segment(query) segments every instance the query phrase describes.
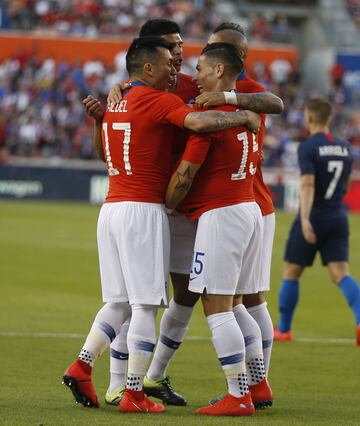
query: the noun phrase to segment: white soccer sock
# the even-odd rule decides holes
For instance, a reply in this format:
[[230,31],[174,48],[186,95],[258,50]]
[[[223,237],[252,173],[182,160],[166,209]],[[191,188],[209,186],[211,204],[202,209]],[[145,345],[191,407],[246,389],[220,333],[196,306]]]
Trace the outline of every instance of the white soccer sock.
[[128,370],[127,383],[126,387],[131,390],[140,391],[143,389],[143,381],[147,370],[149,366],[155,345],[156,339],[156,319],[157,307],[153,306],[133,305],[132,308],[132,315],[128,332],[127,342],[129,351]]
[[160,335],[150,367],[147,373],[147,377],[151,380],[160,380],[166,377],[166,370],[170,362],[183,340],[189,325],[193,310],[193,307],[189,307],[177,304],[172,298],[169,304],[169,308],[165,310],[160,323]]
[[130,320],[128,320],[121,326],[120,332],[110,346],[110,380],[108,392],[112,393],[118,390],[118,389],[126,386],[127,373],[128,357],[129,357],[127,343],[127,336]]
[[248,387],[246,371],[245,356],[245,345],[242,333],[237,323],[233,311],[210,315],[206,317],[212,334],[212,341],[226,377],[228,386],[228,392],[235,397],[240,397],[248,393]]
[[266,378],[265,371],[262,345],[261,330],[257,323],[247,310],[243,304],[239,304],[233,308],[236,320],[242,331],[244,338],[246,350],[246,364],[248,381],[249,385],[257,384]]
[[269,312],[267,306],[267,301],[260,304],[247,309],[251,316],[255,319],[259,326],[261,331],[264,360],[265,369],[267,376],[269,371],[271,356],[272,348],[274,336],[274,329],[272,320]]
[[82,349],[79,355],[79,359],[87,363],[92,367],[96,359],[110,344],[113,341],[120,330],[121,325],[131,316],[131,309],[129,303],[106,303],[99,311],[95,319]]

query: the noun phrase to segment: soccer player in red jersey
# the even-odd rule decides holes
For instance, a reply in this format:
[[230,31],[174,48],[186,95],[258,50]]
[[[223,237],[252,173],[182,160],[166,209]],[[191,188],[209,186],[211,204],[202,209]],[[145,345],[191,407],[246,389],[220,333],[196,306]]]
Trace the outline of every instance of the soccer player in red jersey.
[[[246,368],[245,347],[244,337],[233,308],[233,295],[241,299],[243,293],[253,293],[257,287],[260,276],[257,264],[261,262],[260,251],[263,224],[260,209],[256,203],[253,188],[254,177],[259,159],[259,147],[255,135],[246,128],[241,127],[210,134],[208,139],[190,136],[180,163],[170,181],[166,197],[167,208],[178,208],[185,213],[190,220],[198,220],[193,260],[189,283],[189,290],[200,295],[207,320],[212,333],[213,344],[227,380],[228,392],[224,398],[207,407],[197,410],[197,413],[218,416],[232,415],[245,416],[254,414],[255,410],[249,390]],[[196,81],[201,90],[213,91],[218,90],[227,91],[234,88],[236,78],[243,66],[240,54],[233,45],[225,43],[213,43],[204,49],[198,61]],[[266,380],[261,343],[254,358],[251,373],[261,380]],[[230,106],[217,107],[225,111],[234,111],[238,107]],[[184,199],[180,206],[179,202]]]
[[167,305],[167,286],[170,242],[168,219],[163,205],[168,182],[171,175],[172,141],[176,126],[195,131],[213,131],[245,125],[254,130],[260,125],[257,115],[246,111],[224,113],[219,111],[195,112],[174,94],[166,92],[175,75],[170,52],[171,45],[160,37],[134,39],[127,53],[126,64],[132,82],[129,90],[120,103],[108,105],[102,123],[102,142],[109,175],[109,192],[99,214],[97,233],[102,292],[105,304],[98,313],[77,360],[64,372],[63,381],[72,391],[77,401],[88,407],[98,407],[99,403],[91,379],[92,368],[96,359],[119,333],[121,325],[131,317],[127,340],[129,351],[128,369],[126,390],[118,409],[123,412],[162,412],[165,408],[162,404],[153,402],[144,395],[143,382],[156,341],[156,315],[158,306]]
[[[260,207],[262,213],[264,224],[263,242],[261,247],[262,257],[259,285],[256,294],[244,295],[243,302],[251,316],[255,319],[261,329],[265,366],[267,373],[269,369],[274,334],[272,322],[263,293],[270,289],[270,275],[272,248],[275,230],[275,212],[270,192],[263,180],[261,168],[259,163],[254,179],[254,191],[256,201]],[[226,94],[219,92],[215,93],[203,92],[196,100],[197,105],[203,107],[222,105],[228,103],[263,112],[271,113],[270,103],[263,105],[264,98],[257,97],[249,98],[247,93],[263,93],[267,90],[257,82],[252,79],[243,71],[237,78],[236,85],[237,93],[225,98]],[[241,26],[233,23],[223,23],[215,29],[208,42],[209,44],[219,42],[225,42],[235,45],[245,61],[248,50],[248,43]],[[265,127],[263,120],[258,135],[260,153],[264,142]],[[268,402],[261,397],[262,392],[259,388],[259,400],[264,402],[258,404],[263,406],[272,405]],[[234,307],[240,304],[235,297]],[[277,108],[275,99],[272,106]]]

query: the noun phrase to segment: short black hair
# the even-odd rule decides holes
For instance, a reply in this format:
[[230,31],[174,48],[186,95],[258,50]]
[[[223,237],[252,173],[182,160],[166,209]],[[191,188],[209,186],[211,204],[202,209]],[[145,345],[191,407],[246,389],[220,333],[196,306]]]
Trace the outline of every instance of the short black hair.
[[145,22],[141,28],[139,33],[139,37],[156,36],[160,36],[170,34],[180,33],[180,28],[178,24],[172,21],[165,19],[153,19]]
[[170,51],[172,48],[172,44],[160,37],[140,37],[135,39],[134,39],[127,51],[126,60],[126,68],[129,74],[129,76],[133,73],[140,70],[146,62],[153,62],[160,53],[158,49],[160,47],[166,48]]
[[231,30],[236,31],[245,36],[245,31],[243,27],[239,24],[231,22],[223,22],[214,29],[213,34],[223,30]]
[[206,45],[204,49],[202,50],[201,55],[205,55],[206,57],[221,61],[223,63],[228,66],[234,75],[239,74],[243,69],[243,60],[238,50],[232,44],[220,42]]

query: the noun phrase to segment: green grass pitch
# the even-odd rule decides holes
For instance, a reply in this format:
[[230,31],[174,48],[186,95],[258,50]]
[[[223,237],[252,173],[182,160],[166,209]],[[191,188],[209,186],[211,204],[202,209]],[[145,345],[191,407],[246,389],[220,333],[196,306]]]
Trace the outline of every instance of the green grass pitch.
[[[251,425],[358,425],[360,421],[360,348],[353,346],[354,324],[352,315],[337,288],[331,283],[326,270],[318,263],[305,273],[301,282],[302,292],[293,330],[296,340],[291,343],[274,343],[270,380],[276,397],[273,408],[257,412],[253,418],[213,418],[197,416],[194,412],[211,398],[225,393],[225,381],[209,337],[209,332],[200,307],[196,309],[188,335],[168,371],[175,388],[187,396],[189,403],[187,407],[169,407],[163,415],[125,415],[102,403],[101,409],[87,409],[74,404],[71,393],[61,383],[62,373],[77,355],[101,302],[95,232],[99,207],[82,204],[0,201],[0,280],[1,284],[0,307],[0,378],[0,425],[118,425],[122,424],[193,425],[221,425],[245,423]],[[281,277],[284,244],[293,215],[278,212],[272,270],[272,290],[267,297],[275,324],[277,320],[277,293]],[[360,216],[351,215],[351,258],[352,274],[360,281]],[[96,362],[94,380],[99,398],[103,401],[108,382],[108,352]]]

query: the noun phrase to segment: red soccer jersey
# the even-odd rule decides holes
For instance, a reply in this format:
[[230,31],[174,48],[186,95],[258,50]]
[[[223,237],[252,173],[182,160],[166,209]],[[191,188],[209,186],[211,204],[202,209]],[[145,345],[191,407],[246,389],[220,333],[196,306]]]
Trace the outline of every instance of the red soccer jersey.
[[172,144],[177,127],[183,127],[184,120],[187,114],[193,110],[175,95],[167,92],[159,91],[144,85],[134,85],[118,104],[108,106],[104,116],[102,130],[102,139],[109,177],[109,191],[105,202],[131,201],[163,203],[167,187],[172,171]]
[[177,76],[177,84],[175,89],[173,93],[174,93],[178,96],[186,103],[196,98],[200,93],[197,85],[196,84],[193,80],[191,76],[182,73],[178,73]]
[[[263,180],[262,172],[259,163],[254,179],[254,190],[255,198],[261,210],[263,216],[273,213],[275,211],[270,192]],[[259,83],[247,76],[245,72],[240,74],[236,83],[236,89],[241,93],[257,93],[266,91],[266,89]],[[265,115],[260,130],[258,134],[258,140],[260,153],[263,147],[265,132]]]
[[[255,201],[253,189],[253,181],[259,154],[256,136],[250,131],[242,127],[207,134],[206,138],[199,135],[190,135],[182,160],[197,164],[204,163],[197,173],[189,193],[180,205],[178,209],[186,214],[190,220],[195,220],[203,213],[209,210],[245,202]],[[216,108],[223,111],[235,111],[236,107],[228,105]]]
[[[192,79],[192,77],[188,75],[181,73],[177,73],[177,84],[175,89],[172,93],[176,94],[178,96],[187,104],[198,96],[199,90],[197,86]],[[188,132],[179,130],[174,141],[173,146],[173,157],[175,162],[178,160],[184,151],[186,146],[186,142],[188,138]]]

